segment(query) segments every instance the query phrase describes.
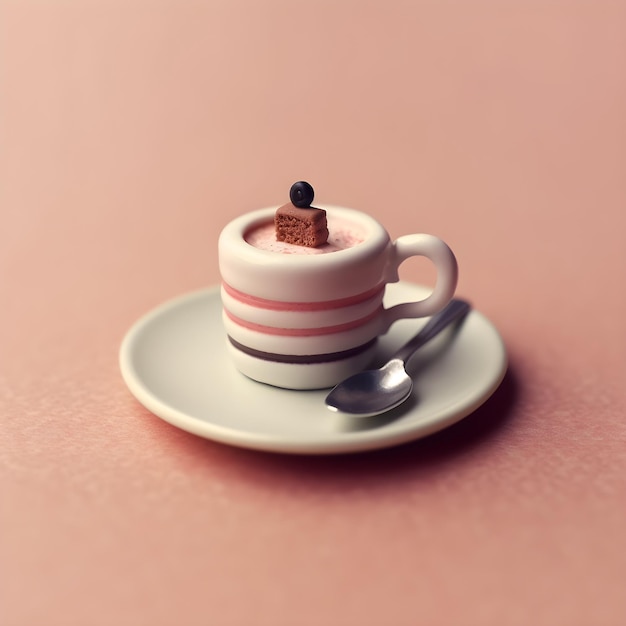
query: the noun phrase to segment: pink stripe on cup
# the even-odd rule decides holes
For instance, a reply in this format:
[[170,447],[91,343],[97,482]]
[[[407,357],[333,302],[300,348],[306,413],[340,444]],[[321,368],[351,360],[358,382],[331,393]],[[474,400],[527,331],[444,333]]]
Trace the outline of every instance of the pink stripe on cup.
[[245,328],[258,332],[271,335],[302,337],[325,335],[330,334],[348,331],[359,327],[366,324],[380,315],[382,307],[362,318],[345,323],[337,325],[318,328],[280,328],[267,326],[250,322],[239,318],[226,309],[224,310],[229,319],[235,323]]
[[381,284],[363,293],[348,297],[329,301],[319,302],[285,302],[265,299],[240,292],[223,281],[224,290],[233,298],[245,304],[259,308],[280,311],[317,311],[341,308],[362,303],[369,299],[382,293],[386,285]]

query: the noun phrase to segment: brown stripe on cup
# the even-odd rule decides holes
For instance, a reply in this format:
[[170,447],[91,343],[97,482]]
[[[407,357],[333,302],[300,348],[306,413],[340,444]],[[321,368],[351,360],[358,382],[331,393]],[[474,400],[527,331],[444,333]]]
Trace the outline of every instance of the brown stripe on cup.
[[266,352],[250,348],[228,336],[230,343],[237,349],[247,355],[267,361],[291,364],[314,364],[335,362],[354,357],[365,352],[375,345],[377,338],[375,338],[362,345],[343,351],[332,353],[305,355],[286,355]]

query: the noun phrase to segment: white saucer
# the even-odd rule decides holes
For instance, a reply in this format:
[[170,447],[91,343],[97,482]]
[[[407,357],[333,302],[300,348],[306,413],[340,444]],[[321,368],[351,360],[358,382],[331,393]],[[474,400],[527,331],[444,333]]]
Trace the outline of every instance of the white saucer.
[[[457,422],[480,406],[498,388],[507,368],[506,352],[499,333],[487,318],[475,310],[471,312],[454,337],[449,330],[416,353],[410,368],[415,371],[415,393],[404,405],[385,415],[358,421],[330,412],[323,403],[328,391],[289,391],[255,382],[239,373],[228,359],[225,334],[222,327],[220,291],[217,287],[181,296],[160,306],[136,322],[124,338],[120,352],[121,373],[131,392],[143,406],[164,420],[184,430],[206,438],[241,447],[285,453],[314,454],[346,453],[387,447],[423,437]],[[424,320],[401,320],[380,341],[380,362],[424,325]],[[427,294],[423,287],[401,282],[387,287],[384,303],[388,306]]]

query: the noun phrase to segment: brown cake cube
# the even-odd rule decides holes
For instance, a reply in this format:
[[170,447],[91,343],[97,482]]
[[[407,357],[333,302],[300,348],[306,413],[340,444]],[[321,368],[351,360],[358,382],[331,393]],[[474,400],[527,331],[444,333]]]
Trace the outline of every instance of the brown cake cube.
[[326,210],[312,207],[300,208],[290,203],[277,208],[275,216],[276,239],[280,241],[301,246],[317,247],[327,242],[329,232],[327,227]]

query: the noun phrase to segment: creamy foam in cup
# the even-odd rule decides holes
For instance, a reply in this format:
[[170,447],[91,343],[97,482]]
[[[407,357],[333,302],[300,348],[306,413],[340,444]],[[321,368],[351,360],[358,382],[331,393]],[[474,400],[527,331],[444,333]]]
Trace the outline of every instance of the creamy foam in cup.
[[276,239],[275,225],[273,221],[262,224],[251,229],[244,234],[245,241],[256,248],[283,254],[304,255],[313,255],[329,253],[351,248],[363,242],[366,237],[364,230],[359,224],[342,219],[334,219],[329,216],[328,224],[329,230],[329,235],[326,243],[317,247],[311,247],[296,245],[279,241]]

